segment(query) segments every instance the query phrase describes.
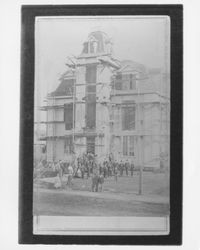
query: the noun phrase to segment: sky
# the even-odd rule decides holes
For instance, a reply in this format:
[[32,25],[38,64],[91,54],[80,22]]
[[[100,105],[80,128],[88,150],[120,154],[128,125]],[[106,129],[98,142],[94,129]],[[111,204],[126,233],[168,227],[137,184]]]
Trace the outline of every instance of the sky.
[[40,17],[36,19],[35,24],[35,102],[36,106],[44,105],[43,101],[46,95],[57,87],[59,83],[59,76],[67,70],[67,68],[65,64],[68,56],[73,55],[77,56],[81,54],[83,42],[86,40],[89,33],[96,30],[100,30],[106,32],[108,37],[112,38],[114,55],[118,60],[129,59],[141,63],[148,67],[160,67],[168,70],[169,64],[169,43],[170,35],[169,31],[170,25],[170,19],[166,16],[149,16],[119,17],[98,16],[94,17]]

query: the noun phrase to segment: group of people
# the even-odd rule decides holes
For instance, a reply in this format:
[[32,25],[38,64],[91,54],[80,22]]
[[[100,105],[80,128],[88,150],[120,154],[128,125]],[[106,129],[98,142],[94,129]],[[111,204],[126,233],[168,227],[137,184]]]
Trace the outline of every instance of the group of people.
[[89,178],[92,173],[93,175],[94,169],[98,169],[99,174],[104,176],[103,177],[105,178],[113,176],[115,175],[116,181],[118,176],[123,176],[125,172],[126,177],[130,174],[132,177],[133,175],[134,168],[134,164],[132,161],[131,164],[128,160],[124,161],[120,160],[122,161],[113,160],[113,159],[109,157],[102,162],[96,163],[95,156],[85,157],[85,154],[83,157],[79,157],[77,160],[77,166],[78,164],[77,172],[78,170],[82,178]]
[[85,153],[78,157],[76,161],[75,160],[71,162],[67,162],[60,160],[57,162],[53,162],[51,166],[52,170],[57,173],[58,181],[55,185],[57,187],[62,187],[63,180],[63,176],[67,173],[67,185],[70,189],[72,186],[72,180],[75,176],[83,179],[87,177],[87,179],[91,177],[92,183],[92,191],[98,192],[99,188],[101,191],[105,179],[113,176],[116,182],[118,181],[118,177],[122,177],[124,175],[129,176],[129,175],[133,177],[134,169],[134,163],[127,160],[125,161],[119,160],[121,161],[114,160],[110,155],[101,162],[97,162],[95,154],[89,153]]

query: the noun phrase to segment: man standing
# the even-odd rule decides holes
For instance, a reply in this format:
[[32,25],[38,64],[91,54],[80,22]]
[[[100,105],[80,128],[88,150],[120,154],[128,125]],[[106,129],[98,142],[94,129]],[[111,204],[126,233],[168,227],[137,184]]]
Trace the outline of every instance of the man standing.
[[123,175],[124,165],[121,159],[120,166],[120,174],[121,178]]
[[100,175],[103,175],[103,168],[100,162],[99,165],[99,171]]
[[118,170],[119,166],[117,162],[118,161],[115,161],[114,166],[114,174],[115,180],[117,183],[118,177],[118,172],[119,168]]
[[92,175],[92,192],[98,192],[99,178],[99,171],[97,167],[95,167],[93,172]]
[[56,165],[56,168],[58,172],[61,183],[62,183],[63,170],[61,166],[62,162],[60,159]]
[[57,188],[62,188],[63,187],[62,176],[62,175],[61,160],[60,160],[56,163],[55,168],[55,169],[57,173],[58,179],[56,179],[55,186]]
[[80,165],[81,175],[82,179],[84,179],[84,175],[85,169],[83,164],[81,162],[80,164],[79,167]]
[[87,173],[87,180],[90,176],[90,169],[88,160],[88,158],[85,162]]
[[67,183],[69,187],[70,189],[72,186],[73,173],[73,171],[74,173],[73,168],[71,165],[71,162],[68,168],[68,181]]
[[125,166],[126,176],[128,176],[129,164],[128,160],[126,160]]
[[103,175],[105,179],[107,176],[107,170],[106,161],[104,161],[103,166]]
[[131,176],[133,176],[134,167],[134,163],[132,161],[130,166]]

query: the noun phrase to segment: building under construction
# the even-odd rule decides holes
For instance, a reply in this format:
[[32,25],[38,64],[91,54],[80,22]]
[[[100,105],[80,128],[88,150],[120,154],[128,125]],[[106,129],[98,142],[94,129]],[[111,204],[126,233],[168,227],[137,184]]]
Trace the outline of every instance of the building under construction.
[[169,130],[170,108],[169,74],[160,68],[147,68],[143,65],[129,60],[120,61],[113,57],[112,46],[112,42],[104,32],[98,31],[89,34],[88,38],[83,44],[83,49],[81,54],[76,57],[69,57],[66,62],[67,70],[60,78],[60,83],[56,89],[47,95],[46,105],[39,109],[46,112],[46,136],[40,139],[46,141],[46,153],[47,161],[68,160],[74,159],[86,152],[91,152],[97,155],[97,161],[102,161],[110,155],[112,157],[117,160],[125,160],[134,161],[136,166],[142,165],[146,168],[153,169],[151,168],[167,167],[169,163]]

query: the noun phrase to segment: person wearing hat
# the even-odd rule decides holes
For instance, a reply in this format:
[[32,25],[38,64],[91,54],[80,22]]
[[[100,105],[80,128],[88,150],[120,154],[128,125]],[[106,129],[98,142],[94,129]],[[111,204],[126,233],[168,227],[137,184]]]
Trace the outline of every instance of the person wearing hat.
[[128,172],[130,165],[127,159],[125,165],[126,176],[128,176]]
[[72,186],[73,172],[74,174],[73,168],[70,162],[70,165],[68,167],[68,179],[67,183],[70,189]]

